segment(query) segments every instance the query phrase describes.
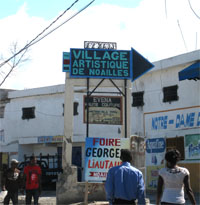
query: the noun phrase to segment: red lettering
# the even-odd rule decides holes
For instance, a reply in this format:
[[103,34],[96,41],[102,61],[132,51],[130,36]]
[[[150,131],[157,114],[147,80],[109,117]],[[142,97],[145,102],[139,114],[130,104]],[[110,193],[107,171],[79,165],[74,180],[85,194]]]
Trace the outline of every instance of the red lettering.
[[99,164],[98,160],[95,164],[95,167],[93,168],[99,168]]
[[109,146],[114,146],[114,139],[109,139]]
[[95,143],[99,141],[99,139],[97,138],[93,138],[93,145],[94,147]]
[[103,169],[104,167],[104,161],[100,161],[100,168]]
[[89,160],[88,163],[88,168],[92,168],[90,164],[91,160]]
[[121,146],[121,142],[120,144],[121,140],[120,139],[116,139],[104,138],[93,138],[93,145],[94,147],[96,143],[99,143],[100,146]]
[[113,167],[113,162],[111,160],[109,167],[108,166],[109,169]]
[[115,146],[120,146],[120,139],[115,139]]
[[106,139],[102,138],[100,140],[100,145],[103,146],[105,145],[105,140]]
[[109,160],[107,160],[105,162],[106,164],[105,165],[106,170],[108,167]]

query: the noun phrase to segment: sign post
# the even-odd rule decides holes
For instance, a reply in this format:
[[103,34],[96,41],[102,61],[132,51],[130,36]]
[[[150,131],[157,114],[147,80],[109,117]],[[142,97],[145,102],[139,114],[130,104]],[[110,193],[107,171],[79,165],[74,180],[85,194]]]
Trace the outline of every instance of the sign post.
[[[86,149],[86,160],[88,168],[94,167],[95,169],[104,164],[105,166],[105,159],[102,160],[99,154],[96,159],[92,159],[94,162],[90,161],[89,157],[93,155],[97,152],[91,150],[96,149],[100,153],[104,150],[112,150],[113,144],[105,145],[105,147],[100,148],[97,146],[102,146],[101,140],[92,147],[88,148],[92,142],[90,140],[99,139],[97,138],[88,138],[88,124],[92,122],[89,118],[89,109],[91,106],[89,106],[90,100],[93,99],[91,95],[94,93],[98,86],[102,84],[105,79],[108,79],[112,86],[116,87],[119,91],[118,93],[124,97],[124,112],[123,125],[122,127],[125,134],[125,138],[130,134],[130,112],[127,111],[131,108],[131,93],[131,81],[135,80],[144,74],[148,71],[153,68],[153,64],[152,64],[135,50],[133,48],[130,50],[115,50],[114,44],[108,47],[105,47],[110,44],[102,44],[102,42],[94,43],[96,42],[89,43],[85,43],[86,47],[85,49],[73,48],[70,49],[70,59],[66,59],[64,62],[70,63],[69,67],[69,72],[67,76],[70,80],[75,79],[80,79],[76,82],[82,82],[81,79],[87,79],[86,83],[87,91],[87,118]],[[86,171],[86,173],[90,173],[90,175],[86,176],[86,181],[96,180],[100,177],[101,179],[106,177],[107,170],[106,169],[100,172],[94,170]],[[91,82],[96,82],[95,79],[101,79],[92,92],[88,89],[90,88],[90,79],[94,79]],[[121,91],[115,82],[119,80],[124,80],[124,83],[122,87],[124,91]],[[106,120],[102,118],[104,124],[111,124],[112,119],[106,119]],[[114,165],[111,159],[108,163],[110,162],[110,165],[106,164],[108,169]],[[120,143],[120,147],[130,149],[130,145],[122,147]],[[97,107],[93,106],[93,111],[94,114],[96,111]],[[115,152],[116,150],[115,156],[116,155],[118,159],[118,152],[116,147]],[[121,124],[122,121],[116,120],[117,124]],[[96,119],[92,119],[93,123],[97,123]],[[129,139],[120,138],[120,140],[129,140]],[[103,107],[103,104],[102,104],[97,106],[99,107]],[[127,123],[129,123],[129,127],[127,130]],[[71,86],[73,83],[68,82]],[[110,111],[109,105],[107,108]],[[101,138],[105,140],[107,138]]]

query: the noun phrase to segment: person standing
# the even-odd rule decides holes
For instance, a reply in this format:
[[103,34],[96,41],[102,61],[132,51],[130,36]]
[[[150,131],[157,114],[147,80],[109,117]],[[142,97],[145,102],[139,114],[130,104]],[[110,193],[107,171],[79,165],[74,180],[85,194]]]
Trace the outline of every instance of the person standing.
[[176,150],[171,150],[169,151],[165,154],[166,166],[165,168],[160,169],[159,173],[157,189],[157,197],[156,204],[159,205],[161,201],[161,205],[174,204],[178,205],[179,204],[185,204],[184,193],[184,186],[186,191],[186,192],[190,200],[193,205],[196,205],[196,203],[193,192],[190,185],[190,174],[187,168],[181,167],[178,166],[177,163],[180,159],[181,156],[179,151],[175,149]]
[[108,199],[109,203],[113,205],[118,204],[124,205],[125,204],[135,204],[135,200],[138,199],[138,204],[140,204],[144,205],[145,203],[144,182],[142,172],[136,168],[132,166],[131,165],[132,157],[131,152],[127,149],[122,149],[120,159],[122,160],[122,164],[121,165],[110,168],[107,175],[105,186],[107,201]]
[[41,168],[36,164],[37,162],[37,160],[35,156],[31,156],[30,158],[30,162],[26,167],[25,165],[24,172],[25,183],[26,197],[26,204],[29,205],[31,204],[32,198],[33,196],[34,201],[34,205],[38,205],[38,203],[39,197],[41,193],[41,173],[42,175]]
[[11,199],[13,204],[13,205],[17,205],[18,203],[18,191],[20,187],[20,170],[17,169],[18,163],[19,163],[16,159],[12,159],[11,162],[11,167],[4,171],[3,175],[2,184],[2,190],[5,191],[7,190],[7,194],[4,199],[4,205],[8,205]]

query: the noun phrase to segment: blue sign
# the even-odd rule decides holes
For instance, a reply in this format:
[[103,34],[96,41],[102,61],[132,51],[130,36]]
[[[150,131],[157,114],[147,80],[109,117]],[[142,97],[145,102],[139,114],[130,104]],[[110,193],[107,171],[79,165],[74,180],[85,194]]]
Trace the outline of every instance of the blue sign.
[[69,72],[70,70],[70,53],[68,52],[63,52],[63,64],[62,62],[63,66],[63,72]]
[[125,50],[121,50],[99,49],[71,49],[70,52],[70,77],[75,77],[86,78],[84,77],[93,78],[103,78],[124,79],[131,79],[132,74],[132,70],[130,68],[131,64],[130,51]]
[[154,65],[152,64],[135,50],[132,47],[131,51],[125,50],[98,49],[77,49],[71,48],[70,53],[70,77],[79,78],[99,78],[122,79],[130,79],[133,81],[135,80],[154,67]]
[[160,153],[165,151],[166,146],[165,139],[163,138],[155,138],[151,139],[147,139],[146,144],[146,149],[147,153]]
[[131,70],[132,68],[132,81],[133,81],[145,74],[147,72],[155,66],[151,63],[139,53],[135,50],[132,47],[131,51],[132,59],[133,62]]

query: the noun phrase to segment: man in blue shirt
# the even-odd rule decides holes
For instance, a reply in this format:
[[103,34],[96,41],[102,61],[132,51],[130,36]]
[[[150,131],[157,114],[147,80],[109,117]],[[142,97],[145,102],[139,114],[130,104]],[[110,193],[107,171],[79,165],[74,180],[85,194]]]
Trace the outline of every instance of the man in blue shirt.
[[130,151],[126,149],[122,149],[120,159],[122,160],[122,164],[120,166],[112,167],[108,172],[105,186],[107,199],[111,205],[120,204],[135,204],[135,200],[138,199],[138,204],[144,205],[145,204],[144,183],[142,172],[129,164],[132,160],[132,156]]

